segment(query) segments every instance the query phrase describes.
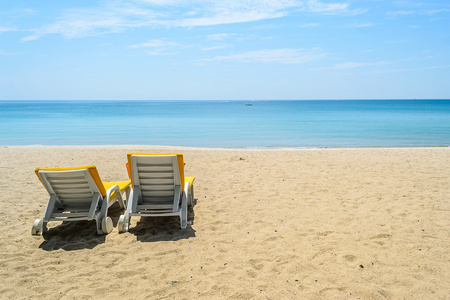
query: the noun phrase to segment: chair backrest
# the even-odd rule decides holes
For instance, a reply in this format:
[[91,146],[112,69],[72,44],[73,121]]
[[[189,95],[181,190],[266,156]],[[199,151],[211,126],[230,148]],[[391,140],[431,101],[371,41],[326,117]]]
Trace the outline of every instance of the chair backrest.
[[57,206],[66,210],[89,210],[95,194],[103,196],[107,194],[102,184],[96,168],[93,166],[83,166],[85,167],[69,168],[39,168],[35,170],[35,172],[46,189],[51,196],[54,195],[57,197]]
[[131,163],[131,156],[137,156],[135,155],[142,156],[170,156],[175,155],[177,159],[177,162],[180,179],[182,190],[183,192],[184,190],[185,179],[184,174],[184,167],[183,154],[179,153],[128,153],[127,156],[128,165],[127,166],[129,174],[130,179],[133,180],[133,175],[130,169]]
[[129,156],[130,162],[133,189],[140,192],[139,201],[143,204],[155,205],[155,208],[159,206],[162,209],[172,208],[177,210],[182,190],[179,166],[179,161],[176,154],[168,155],[140,155],[133,154]]

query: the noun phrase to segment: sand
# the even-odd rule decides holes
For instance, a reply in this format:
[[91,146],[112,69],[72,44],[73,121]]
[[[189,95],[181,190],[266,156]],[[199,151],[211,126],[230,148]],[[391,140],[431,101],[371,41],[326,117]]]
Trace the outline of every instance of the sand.
[[[1,223],[0,248],[0,299],[157,299],[450,299],[450,148],[230,150],[145,146],[40,146],[2,147],[0,151]],[[177,218],[132,218],[130,232],[119,235],[116,226],[110,235],[97,236],[94,222],[49,223],[50,230],[42,237],[31,236],[31,228],[35,219],[42,218],[49,196],[33,172],[36,167],[61,167],[95,164],[104,181],[126,180],[127,176],[125,165],[126,152],[184,152],[187,175],[195,176],[195,196],[198,200],[193,225],[182,231]],[[117,204],[108,211],[115,225],[122,212]]]

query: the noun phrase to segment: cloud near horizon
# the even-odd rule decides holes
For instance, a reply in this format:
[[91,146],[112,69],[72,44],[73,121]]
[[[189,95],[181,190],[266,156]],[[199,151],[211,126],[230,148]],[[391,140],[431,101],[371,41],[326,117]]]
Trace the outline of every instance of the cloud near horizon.
[[250,51],[231,55],[227,56],[217,56],[211,59],[207,59],[201,60],[210,62],[213,61],[231,61],[245,63],[267,63],[290,64],[300,64],[319,59],[325,57],[327,54],[323,52],[319,49],[311,49],[307,50],[303,49],[292,49],[286,48],[284,49],[264,50]]

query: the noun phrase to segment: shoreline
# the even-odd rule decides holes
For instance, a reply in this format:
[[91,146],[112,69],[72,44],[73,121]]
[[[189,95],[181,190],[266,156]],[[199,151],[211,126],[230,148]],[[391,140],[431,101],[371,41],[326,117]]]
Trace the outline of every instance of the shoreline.
[[267,151],[286,150],[345,150],[386,149],[431,149],[450,148],[450,145],[437,145],[415,146],[370,146],[348,147],[344,146],[328,147],[217,147],[219,148],[211,147],[200,147],[180,146],[158,145],[140,145],[132,144],[128,145],[124,144],[118,145],[48,145],[35,144],[31,145],[0,145],[0,148],[21,148],[40,147],[45,148],[45,147],[65,148],[69,147],[72,148],[76,147],[79,148],[89,147],[96,148],[140,148],[144,147],[149,148],[168,149],[193,150],[224,150],[222,151],[231,150],[269,150]]

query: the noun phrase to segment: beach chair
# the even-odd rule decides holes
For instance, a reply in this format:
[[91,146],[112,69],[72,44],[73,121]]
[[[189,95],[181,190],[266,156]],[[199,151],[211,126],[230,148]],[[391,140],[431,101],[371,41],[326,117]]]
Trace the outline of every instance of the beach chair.
[[128,168],[132,183],[132,189],[125,214],[120,216],[118,223],[118,228],[119,232],[127,232],[130,224],[130,218],[133,216],[148,217],[176,216],[180,217],[181,229],[185,229],[188,223],[187,218],[188,207],[194,208],[195,203],[193,187],[194,177],[184,177],[184,168],[183,155],[175,153],[154,154],[142,153],[128,153]]
[[41,235],[46,232],[48,221],[66,221],[95,220],[97,225],[97,232],[99,235],[111,233],[113,227],[113,222],[107,215],[108,208],[117,201],[122,209],[126,206],[121,194],[126,192],[125,201],[130,191],[131,180],[115,182],[102,182],[95,165],[70,168],[39,168],[34,171],[48,192],[50,196],[43,218],[35,221],[32,228],[32,235]]

